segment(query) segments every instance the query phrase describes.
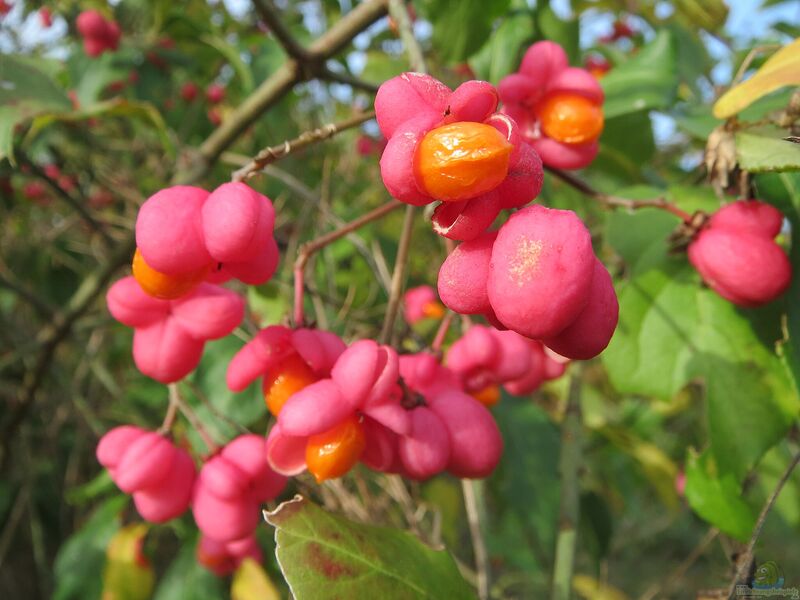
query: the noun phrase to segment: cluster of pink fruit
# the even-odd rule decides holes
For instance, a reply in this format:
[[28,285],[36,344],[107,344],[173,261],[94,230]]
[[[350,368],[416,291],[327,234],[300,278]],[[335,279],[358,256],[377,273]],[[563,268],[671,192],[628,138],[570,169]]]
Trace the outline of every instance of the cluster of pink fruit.
[[[260,556],[254,536],[260,503],[276,498],[289,477],[308,471],[320,482],[344,475],[359,462],[374,470],[422,480],[445,471],[464,478],[486,477],[498,465],[504,443],[488,407],[499,400],[501,386],[512,395],[528,394],[563,373],[568,359],[591,359],[607,347],[618,322],[618,303],[609,273],[594,253],[590,233],[574,212],[527,205],[540,191],[544,164],[566,168],[584,167],[594,157],[603,123],[601,89],[587,71],[569,67],[561,47],[543,41],[527,51],[520,71],[501,82],[499,94],[488,82],[468,81],[453,91],[428,75],[406,73],[383,84],[376,98],[377,121],[388,142],[380,163],[382,178],[391,195],[414,206],[440,202],[433,213],[434,230],[440,235],[462,241],[440,267],[437,292],[446,306],[461,314],[482,314],[493,326],[474,325],[447,350],[445,363],[431,353],[398,355],[395,349],[367,339],[347,344],[330,331],[269,325],[240,349],[227,367],[227,386],[238,393],[260,378],[264,400],[276,420],[266,437],[245,434],[206,460],[198,475],[191,457],[159,434],[124,425],[106,434],[98,449],[98,458],[122,490],[131,493],[142,517],[161,523],[191,507],[202,538],[198,548],[198,560],[219,574],[230,572],[245,556]],[[273,276],[278,260],[272,201],[241,183],[228,183],[210,193],[195,187],[171,187],[145,201],[137,218],[133,275],[114,283],[107,296],[110,312],[134,331],[133,356],[140,371],[160,381],[173,384],[199,364],[205,341],[228,335],[244,318],[244,299],[219,285],[232,278],[256,286]],[[736,203],[718,212],[693,240],[689,257],[712,286],[731,300],[754,304],[783,290],[790,276],[785,256],[773,240],[781,226],[780,212],[759,203]],[[422,285],[406,294],[406,319],[441,318],[445,312],[432,289]],[[771,289],[741,289],[747,277],[725,269],[723,256],[745,240],[748,247],[736,269],[763,268],[774,284]],[[502,210],[516,210],[498,230],[488,230]]]
[[374,470],[401,474],[410,478],[425,479],[445,470],[462,477],[484,477],[494,469],[501,454],[502,440],[492,416],[480,402],[463,391],[460,379],[430,354],[397,355],[394,349],[369,340],[356,341],[348,347],[332,333],[274,326],[263,330],[234,357],[229,366],[227,378],[229,388],[240,391],[261,375],[266,404],[277,419],[267,438],[267,455],[270,465],[278,472],[292,476],[308,470],[320,481],[342,476],[360,461]]
[[287,479],[271,470],[266,463],[263,436],[243,435],[233,440],[217,454],[206,461],[198,476],[193,458],[184,450],[177,447],[162,434],[127,425],[114,428],[104,435],[97,448],[97,459],[108,471],[115,484],[123,491],[132,495],[137,511],[145,520],[155,523],[163,523],[181,515],[191,506],[195,521],[202,534],[197,550],[197,560],[219,575],[231,573],[245,557],[261,560],[261,553],[255,539],[260,504],[278,496],[285,486]]
[[121,29],[115,21],[106,19],[101,12],[94,10],[88,10],[81,13],[76,20],[76,27],[83,39],[84,50],[89,57],[96,57],[107,51],[117,51],[121,35]]
[[267,282],[278,265],[278,248],[273,236],[274,211],[270,200],[243,184],[229,183],[220,186],[212,193],[196,187],[176,186],[158,192],[141,205],[136,224],[137,249],[133,261],[133,276],[124,278],[113,285],[107,295],[109,311],[121,322],[135,329],[133,352],[137,367],[145,374],[164,383],[176,382],[193,370],[200,360],[205,341],[226,336],[240,323],[244,315],[244,301],[239,295],[218,285],[234,277],[252,286]]
[[[377,122],[389,142],[381,159],[381,175],[391,195],[414,206],[441,200],[432,217],[435,232],[464,242],[441,265],[438,287],[443,303],[460,314],[483,314],[494,325],[543,342],[562,356],[584,360],[598,355],[609,343],[618,322],[618,304],[609,273],[594,254],[589,232],[575,213],[533,206],[516,211],[498,231],[486,231],[502,210],[519,208],[537,196],[542,184],[542,163],[563,168],[579,168],[591,162],[598,150],[597,139],[603,127],[602,105],[603,93],[596,79],[584,69],[569,66],[563,48],[551,42],[539,42],[527,50],[519,72],[501,80],[499,93],[487,82],[469,81],[453,91],[430,76],[408,72],[382,84],[375,100]],[[495,112],[502,99],[502,113]]]

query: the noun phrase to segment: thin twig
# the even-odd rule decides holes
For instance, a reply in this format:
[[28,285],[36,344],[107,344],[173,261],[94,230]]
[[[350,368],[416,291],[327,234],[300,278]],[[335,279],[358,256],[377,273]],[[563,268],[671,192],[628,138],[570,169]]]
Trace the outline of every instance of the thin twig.
[[209,433],[200,419],[187,403],[183,399],[178,389],[177,384],[171,384],[168,386],[170,403],[175,403],[195,430],[199,435],[208,449],[208,454],[213,455],[217,453],[219,448]]
[[30,169],[32,173],[44,181],[53,192],[64,200],[72,209],[76,211],[85,223],[94,231],[99,234],[106,247],[112,246],[115,242],[108,234],[99,222],[98,223],[80,200],[75,198],[65,190],[55,181],[46,175],[43,169],[31,161],[26,160],[25,163]]
[[351,86],[352,87],[372,94],[376,94],[379,86],[373,83],[365,81],[349,74],[349,73],[336,72],[328,68],[324,68],[319,75],[322,79]]
[[[380,336],[380,343],[386,343],[390,342],[404,286],[415,212],[415,206],[408,205],[405,212],[403,225],[393,272],[391,286],[386,313]],[[389,11],[392,17],[398,25],[399,31],[409,58],[409,62],[414,70],[421,73],[426,73],[427,69],[422,51],[414,35],[411,21],[407,8],[402,0],[389,0]]]
[[416,207],[408,205],[405,211],[403,224],[391,282],[388,304],[380,336],[380,343],[385,344],[390,342],[404,287],[409,253]]
[[315,75],[315,65],[322,65],[348,45],[354,37],[386,14],[386,0],[367,0],[357,6],[337,22],[308,48],[308,53],[314,57],[312,62],[299,62],[294,59],[289,59],[280,67],[237,107],[235,111],[216,128],[200,147],[197,156],[183,169],[177,173],[173,179],[176,184],[197,181],[207,174],[220,155],[224,151],[251,125],[265,112],[280,100],[297,84],[310,79]]
[[439,353],[455,315],[453,311],[448,309],[444,317],[441,322],[433,341],[431,345],[431,348],[434,353]]
[[487,600],[489,596],[489,590],[490,576],[488,555],[482,533],[477,488],[483,483],[475,480],[461,479],[462,489],[474,555],[478,593],[480,600]]
[[774,505],[779,495],[792,473],[794,469],[800,461],[800,451],[792,459],[786,469],[777,483],[775,488],[767,500],[757,520],[752,534],[742,558],[738,562],[739,566],[736,572],[735,576],[728,589],[728,595],[729,599],[735,598],[736,587],[740,584],[746,584],[745,578],[753,561],[754,549],[760,535],[768,514]]
[[409,63],[414,71],[421,73],[427,73],[427,67],[422,50],[413,32],[413,25],[406,7],[403,0],[389,0],[389,11],[392,17],[397,24],[400,37],[403,42],[409,59]]
[[311,256],[328,245],[367,224],[383,217],[404,204],[397,200],[392,200],[335,230],[308,242],[302,246],[295,261],[294,268],[294,323],[296,327],[302,327],[304,320],[304,311],[303,304],[305,286],[304,281],[305,268]]
[[559,468],[561,485],[559,519],[559,528],[557,536],[553,572],[552,600],[569,600],[571,594],[579,516],[579,468],[581,457],[581,417],[580,396],[581,382],[578,373],[571,376],[562,429]]
[[179,396],[177,388],[177,383],[168,383],[169,395],[169,401],[167,411],[161,426],[158,431],[158,433],[163,434],[170,432],[176,418],[179,406],[178,400]]
[[663,198],[640,200],[633,200],[603,193],[596,190],[584,181],[567,172],[554,168],[545,166],[545,169],[555,176],[585,195],[610,207],[620,207],[632,210],[647,208],[654,208],[667,211],[683,220],[686,224],[691,221],[692,216]]
[[54,316],[51,323],[41,331],[38,337],[42,344],[39,356],[33,368],[26,373],[17,403],[9,408],[0,435],[0,470],[5,466],[8,458],[11,440],[16,429],[21,424],[34,401],[38,390],[45,378],[52,360],[58,347],[66,338],[76,320],[86,312],[90,306],[100,295],[117,270],[129,261],[135,247],[133,234],[113,253],[108,262],[96,272],[87,276],[68,302],[65,311]]
[[51,318],[53,311],[52,307],[34,292],[28,289],[20,282],[0,274],[0,287],[4,287],[16,293],[20,298],[28,303],[43,318]]
[[652,600],[658,596],[666,594],[672,587],[677,582],[682,579],[688,570],[703,554],[711,543],[718,537],[720,531],[715,528],[711,528],[703,537],[684,560],[670,573],[662,583],[656,583],[645,591],[639,598],[639,600]]
[[271,0],[253,0],[253,3],[260,17],[268,27],[270,31],[290,57],[302,62],[312,60],[312,56],[294,37],[279,17],[278,10]]
[[232,181],[245,181],[260,172],[266,166],[293,153],[330,138],[338,133],[359,125],[374,118],[376,112],[371,111],[364,113],[358,114],[337,123],[331,123],[301,134],[292,140],[288,140],[279,145],[268,147],[260,151],[249,163],[232,174]]
[[737,85],[758,54],[768,51],[777,49],[781,47],[779,44],[766,44],[764,45],[756,46],[750,50],[737,71],[735,76],[731,83],[731,87]]

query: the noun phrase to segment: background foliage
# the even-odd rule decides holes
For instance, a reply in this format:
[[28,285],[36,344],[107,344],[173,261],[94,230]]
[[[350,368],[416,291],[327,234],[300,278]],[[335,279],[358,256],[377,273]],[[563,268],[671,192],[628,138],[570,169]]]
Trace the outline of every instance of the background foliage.
[[[155,427],[166,406],[167,389],[137,373],[130,358],[131,333],[108,316],[101,296],[110,273],[121,273],[137,208],[146,197],[197,166],[197,150],[215,129],[203,98],[187,103],[179,93],[186,82],[224,85],[223,123],[287,58],[248,2],[122,0],[112,8],[125,33],[120,51],[91,60],[81,51],[73,26],[80,9],[113,10],[101,2],[64,0],[48,3],[57,19],[47,32],[37,25],[39,2],[18,0],[0,25],[0,172],[2,191],[0,247],[0,441],[4,468],[0,485],[0,592],[7,598],[270,598],[288,594],[277,561],[302,562],[285,549],[275,557],[272,527],[259,532],[267,557],[264,565],[247,564],[231,581],[217,579],[194,561],[195,530],[190,517],[160,527],[137,526],[135,512],[93,459],[98,436],[120,422]],[[756,310],[739,310],[703,286],[681,252],[672,252],[668,240],[679,219],[663,212],[608,210],[549,176],[540,202],[577,211],[592,229],[598,254],[609,265],[620,300],[621,323],[608,351],[583,369],[581,396],[584,436],[575,592],[591,600],[694,596],[699,590],[725,587],[732,577],[731,557],[750,536],[757,514],[797,447],[800,277],[784,301]],[[717,209],[720,195],[736,198],[737,185],[715,191],[701,161],[708,137],[720,123],[710,108],[752,48],[786,43],[800,33],[796,4],[772,0],[724,4],[722,0],[526,2],[522,0],[414,0],[416,30],[434,75],[453,86],[473,75],[494,82],[515,70],[526,47],[540,38],[560,42],[576,65],[590,54],[604,56],[613,67],[601,81],[607,96],[600,156],[581,176],[603,192],[627,198],[665,197],[687,211]],[[269,419],[257,388],[233,395],[223,383],[227,361],[259,325],[281,321],[290,307],[292,262],[298,245],[386,201],[377,166],[378,153],[363,157],[355,151],[358,136],[378,136],[374,121],[273,165],[252,184],[275,200],[282,265],[275,280],[248,293],[249,317],[237,337],[209,344],[198,371],[180,388],[215,437],[224,442],[243,428],[264,432]],[[539,598],[548,592],[558,525],[560,428],[567,382],[564,378],[528,399],[505,398],[495,410],[507,447],[498,471],[479,488],[495,598]],[[473,559],[459,481],[445,476],[407,489],[359,470],[342,482],[318,488],[302,478],[291,487],[317,502],[302,507],[319,526],[336,527],[342,518],[413,531],[429,543],[443,544],[455,558],[424,549],[403,533],[371,533],[393,569],[398,555],[423,553],[432,562],[403,569],[453,586],[450,597],[471,596],[458,571],[470,582]],[[307,309],[318,325],[348,338],[376,335],[385,310],[401,215],[397,213],[325,248],[314,261]],[[250,125],[204,174],[200,183],[211,189],[259,150],[372,105],[369,86],[314,80],[298,84]],[[745,128],[734,137],[740,165],[753,172],[753,191],[785,212],[790,225],[782,236],[798,273],[800,249],[790,235],[800,224],[800,152],[770,126]],[[384,17],[326,63],[329,70],[376,85],[408,68],[396,31]],[[800,475],[794,474],[781,494],[756,548],[757,558],[779,562],[790,584],[800,584]],[[354,6],[349,0],[280,2],[281,19],[300,42],[308,45]],[[445,251],[421,218],[414,231],[409,284],[433,283]],[[783,87],[758,100],[738,116],[741,122],[757,122],[787,106],[792,89]],[[326,597],[313,573],[287,574],[299,597]],[[407,351],[426,346],[436,323],[422,323],[403,338]],[[74,190],[62,192],[40,170],[52,162],[75,180]],[[602,41],[619,17],[635,30],[629,39]],[[50,202],[30,202],[23,189],[31,181],[44,182]],[[287,515],[271,521],[281,536],[299,535],[297,524]],[[203,453],[203,444],[187,426],[176,435]],[[72,314],[94,285],[100,291],[83,313]],[[103,189],[112,195],[108,205],[89,202]],[[301,595],[293,576],[309,583],[313,591]],[[764,63],[758,53],[748,72]],[[685,493],[674,482],[685,474]]]

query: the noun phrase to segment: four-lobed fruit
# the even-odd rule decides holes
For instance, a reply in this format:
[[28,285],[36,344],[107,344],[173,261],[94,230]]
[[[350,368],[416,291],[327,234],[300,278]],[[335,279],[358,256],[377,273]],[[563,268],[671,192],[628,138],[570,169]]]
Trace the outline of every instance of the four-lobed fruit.
[[517,211],[497,232],[488,232],[472,241],[464,242],[449,255],[439,271],[438,292],[446,306],[461,314],[482,314],[499,329],[509,329],[534,340],[553,341],[559,354],[568,358],[585,359],[596,355],[606,347],[616,327],[618,316],[616,297],[607,272],[595,257],[589,232],[574,212],[533,205]]
[[124,425],[110,430],[101,439],[96,451],[98,462],[108,469],[112,479],[123,492],[132,494],[136,508],[143,518],[154,523],[163,523],[182,514],[189,507],[195,478],[195,467],[191,458],[185,450],[177,447],[161,434],[150,432],[134,426]]
[[786,254],[774,240],[782,226],[783,216],[775,207],[757,200],[743,200],[729,204],[718,210],[700,230],[691,242],[688,249],[689,260],[709,286],[726,299],[742,307],[754,307],[770,302],[786,291],[791,283],[792,274],[791,265]]

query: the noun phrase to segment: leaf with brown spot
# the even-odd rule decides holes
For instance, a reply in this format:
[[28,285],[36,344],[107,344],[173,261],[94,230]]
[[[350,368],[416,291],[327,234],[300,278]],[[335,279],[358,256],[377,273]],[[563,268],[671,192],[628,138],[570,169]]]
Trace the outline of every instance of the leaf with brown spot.
[[356,523],[328,512],[298,495],[294,500],[283,503],[272,513],[265,512],[265,520],[276,528],[276,554],[284,576],[297,600],[325,600],[370,597],[391,600],[399,599],[446,598],[453,600],[475,598],[475,594],[461,576],[452,558],[447,552],[433,550],[408,533],[394,529]]

